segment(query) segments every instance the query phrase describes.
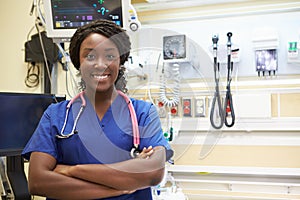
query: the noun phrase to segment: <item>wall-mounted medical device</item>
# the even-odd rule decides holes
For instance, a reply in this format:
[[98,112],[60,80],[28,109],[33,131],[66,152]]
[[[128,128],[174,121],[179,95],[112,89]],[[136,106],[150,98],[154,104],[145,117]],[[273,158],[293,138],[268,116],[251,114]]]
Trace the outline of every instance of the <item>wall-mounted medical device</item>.
[[255,54],[255,67],[256,71],[258,74],[258,76],[263,75],[275,75],[275,74],[278,69],[278,61],[277,50],[279,46],[279,40],[277,32],[275,30],[269,29],[265,28],[267,29],[254,30],[253,42],[253,46]]
[[163,36],[163,59],[164,63],[188,63],[192,65],[192,66],[199,67],[199,59],[197,49],[197,44],[188,38],[186,35],[182,34],[177,34],[175,35],[169,35]]
[[288,42],[287,55],[288,63],[299,63],[300,65],[300,56],[299,52],[300,46],[300,42],[294,41],[292,42]]
[[134,31],[138,30],[140,23],[138,19],[135,11],[131,4],[130,0],[111,0],[107,1],[99,0],[92,0],[88,1],[84,0],[71,0],[67,1],[51,0],[44,0],[44,7],[47,36],[55,40],[62,41],[68,41],[71,37],[77,28],[94,20],[99,19],[104,19],[111,20],[125,29],[129,30]]
[[[181,79],[180,66],[184,63],[191,62],[189,49],[192,45],[188,45],[188,41],[186,35],[182,34],[177,34],[173,35],[167,35],[163,36],[163,48],[162,50],[164,66],[162,72],[161,78],[160,95],[160,100],[168,107],[173,107],[178,105],[180,101],[179,100],[180,83]],[[169,80],[173,80],[174,84],[171,94],[168,95],[172,97],[167,97],[166,90],[167,79]]]
[[[40,62],[44,62],[55,63],[58,59],[58,50],[57,45],[53,43],[52,39],[47,37],[45,32],[41,32],[40,35],[41,39],[40,41],[39,34],[32,35],[30,41],[25,42],[25,62],[34,63]],[[43,49],[45,52],[46,57],[46,61],[43,54]],[[43,43],[43,47],[42,49],[41,40]]]
[[183,34],[179,34],[177,35],[171,35],[163,36],[163,61],[166,63],[189,63],[193,65],[195,65],[195,57],[199,58],[195,55],[197,54],[195,44],[194,44]]
[[172,62],[176,61],[180,62],[181,61],[185,61],[187,58],[187,51],[186,36],[184,35],[172,35],[170,36],[164,36],[163,39],[163,57],[164,61],[172,61]]
[[277,49],[263,49],[261,50],[256,50],[255,52],[255,56],[256,70],[259,76],[262,74],[264,76],[266,73],[270,75],[272,74],[275,75],[275,73],[278,69]]
[[163,35],[162,39],[162,54],[164,66],[166,71],[169,69],[175,67],[172,65],[180,65],[180,77],[184,79],[198,78],[200,76],[200,61],[203,61],[203,57],[200,56],[202,52],[200,46],[196,42],[189,38],[184,34],[179,33],[172,35]]

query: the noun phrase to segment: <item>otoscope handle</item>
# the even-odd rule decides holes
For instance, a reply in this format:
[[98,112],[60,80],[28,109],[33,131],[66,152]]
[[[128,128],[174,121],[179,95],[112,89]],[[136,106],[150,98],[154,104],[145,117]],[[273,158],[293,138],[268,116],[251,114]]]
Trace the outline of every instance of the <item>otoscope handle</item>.
[[230,75],[230,70],[232,70],[231,54],[231,47],[232,43],[231,42],[232,32],[228,32],[227,35],[228,39],[227,44],[227,54],[228,58],[227,62],[228,74],[228,80]]
[[213,35],[212,39],[213,45],[213,49],[216,50],[217,48],[217,44],[219,39],[218,35]]
[[231,40],[232,34],[233,33],[229,32],[227,34],[228,39],[227,44],[227,56],[228,54],[227,68],[228,72],[227,77],[227,90],[224,105],[224,122],[227,127],[231,127],[234,125],[235,121],[235,115],[233,106],[232,97],[230,89],[231,75],[233,68],[233,63],[231,60],[231,44],[232,46]]
[[231,44],[231,42],[232,32],[228,32],[227,35],[228,39],[227,46],[230,47],[231,47],[232,42]]

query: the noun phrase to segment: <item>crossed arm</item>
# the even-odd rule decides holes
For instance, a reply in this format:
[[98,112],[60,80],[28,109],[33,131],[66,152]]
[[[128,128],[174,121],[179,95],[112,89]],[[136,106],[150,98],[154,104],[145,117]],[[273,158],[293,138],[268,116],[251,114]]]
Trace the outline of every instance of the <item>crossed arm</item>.
[[161,180],[164,172],[165,154],[165,148],[160,146],[152,149],[144,150],[140,157],[122,162],[111,164],[88,164],[71,166],[63,165],[57,165],[55,158],[47,154],[39,152],[33,152],[31,155],[29,169],[29,189],[31,194],[50,197],[60,199],[93,199],[117,196],[130,193],[136,190],[158,184]]

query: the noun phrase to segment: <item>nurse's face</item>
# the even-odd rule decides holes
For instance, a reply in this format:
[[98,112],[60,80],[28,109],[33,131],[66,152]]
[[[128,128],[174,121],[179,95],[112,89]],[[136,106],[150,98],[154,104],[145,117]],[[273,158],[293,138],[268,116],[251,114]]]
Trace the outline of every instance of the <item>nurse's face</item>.
[[85,82],[87,91],[90,90],[96,92],[102,92],[113,91],[115,82],[117,78],[120,66],[120,57],[118,49],[116,45],[110,40],[106,37],[100,34],[92,33],[83,41],[80,47],[80,62],[81,64],[80,69],[82,78]]

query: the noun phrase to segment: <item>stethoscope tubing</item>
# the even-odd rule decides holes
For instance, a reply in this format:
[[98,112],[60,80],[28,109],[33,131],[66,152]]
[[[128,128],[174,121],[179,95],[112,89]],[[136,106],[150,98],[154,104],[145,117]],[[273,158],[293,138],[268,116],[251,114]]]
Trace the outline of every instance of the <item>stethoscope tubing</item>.
[[[83,91],[79,93],[76,96],[71,99],[67,105],[66,109],[66,113],[63,126],[61,130],[59,135],[56,135],[57,138],[61,139],[68,138],[77,133],[76,128],[76,126],[80,117],[86,106],[86,102],[84,97],[84,93]],[[80,98],[82,102],[80,109],[74,121],[74,123],[71,132],[67,134],[64,134],[64,133],[66,126],[69,113],[69,111],[72,105],[76,99],[77,99]]]
[[[82,91],[70,100],[66,107],[66,113],[64,121],[63,126],[59,134],[55,136],[59,139],[66,139],[77,133],[77,131],[75,130],[79,120],[86,106],[86,101],[84,97],[84,91]],[[118,89],[118,94],[122,96],[126,102],[127,103],[131,118],[132,123],[133,135],[133,147],[131,150],[130,154],[133,158],[136,157],[139,152],[138,147],[139,149],[140,139],[138,125],[138,123],[136,113],[134,108],[132,102],[129,97],[120,91]],[[67,121],[69,114],[69,109],[70,111],[72,105],[75,101],[75,100],[79,98],[80,98],[82,102],[79,110],[74,122],[71,133],[65,134],[64,133],[66,127]]]
[[133,126],[133,144],[137,149],[139,145],[140,144],[140,140],[139,133],[138,124],[135,110],[134,109],[131,101],[128,96],[125,95],[125,94],[118,90],[119,95],[121,95],[125,100],[128,105],[129,111],[130,113]]

